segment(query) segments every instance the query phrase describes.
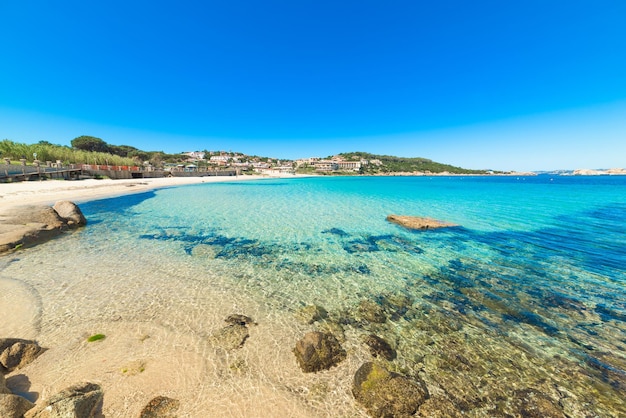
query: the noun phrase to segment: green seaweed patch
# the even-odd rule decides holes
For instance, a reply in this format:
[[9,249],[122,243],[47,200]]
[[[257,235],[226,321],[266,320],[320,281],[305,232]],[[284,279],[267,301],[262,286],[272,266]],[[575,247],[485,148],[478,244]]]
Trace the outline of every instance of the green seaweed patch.
[[87,340],[88,342],[92,342],[105,339],[107,337],[103,334],[97,334],[90,336]]

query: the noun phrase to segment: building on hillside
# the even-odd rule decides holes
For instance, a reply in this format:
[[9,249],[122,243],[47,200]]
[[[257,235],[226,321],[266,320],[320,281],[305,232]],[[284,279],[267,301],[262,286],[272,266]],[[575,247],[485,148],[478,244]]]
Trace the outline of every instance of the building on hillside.
[[205,158],[205,153],[203,152],[198,151],[194,151],[192,152],[184,152],[181,154],[188,156],[188,159],[191,160],[204,160]]
[[362,165],[362,161],[348,161],[342,160],[344,161],[337,161],[335,164],[337,165],[337,169],[340,170],[344,170],[359,171]]

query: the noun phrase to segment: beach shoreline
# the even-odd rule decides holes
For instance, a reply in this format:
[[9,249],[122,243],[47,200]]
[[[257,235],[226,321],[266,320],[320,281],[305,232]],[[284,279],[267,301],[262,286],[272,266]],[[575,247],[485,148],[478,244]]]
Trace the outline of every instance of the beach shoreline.
[[145,192],[162,188],[173,187],[195,184],[210,183],[261,180],[271,178],[295,178],[304,176],[293,175],[281,177],[275,176],[270,177],[261,175],[246,175],[244,176],[217,176],[195,177],[170,177],[123,180],[101,179],[28,181],[0,184],[0,211],[26,205],[51,205],[61,200],[69,200],[77,204],[100,199],[111,198],[125,195]]

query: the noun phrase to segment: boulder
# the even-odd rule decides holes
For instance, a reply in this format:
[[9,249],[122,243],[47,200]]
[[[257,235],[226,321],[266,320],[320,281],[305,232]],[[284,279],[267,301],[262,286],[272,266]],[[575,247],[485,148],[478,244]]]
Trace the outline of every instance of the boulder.
[[414,415],[418,409],[429,397],[425,384],[420,380],[415,380],[389,371],[383,367],[372,362],[363,364],[355,374],[352,391],[356,401],[366,408],[371,417],[408,417]]
[[337,339],[332,334],[315,331],[307,333],[302,339],[297,342],[293,351],[297,361],[304,372],[315,372],[328,369],[334,366],[346,358],[346,353]]
[[35,341],[10,338],[5,339],[0,339],[0,371],[4,371],[7,373],[24,366],[30,363],[45,351]]
[[31,409],[35,406],[33,403],[22,397],[17,395],[11,394],[0,394],[0,417],[5,418],[22,418],[27,411]]
[[396,351],[391,347],[389,343],[382,338],[377,336],[372,333],[364,338],[364,342],[369,348],[372,356],[377,357],[381,357],[389,361],[390,361],[396,358]]
[[53,396],[41,405],[34,409],[32,409],[25,414],[25,418],[94,418],[101,408],[103,399],[103,391],[99,385],[92,383],[81,383],[70,387]]
[[79,207],[75,203],[68,201],[59,201],[54,204],[53,208],[61,218],[65,220],[69,227],[74,227],[86,225],[86,219],[83,214]]
[[[49,206],[41,205],[29,205],[11,208],[0,212],[0,253],[23,247],[37,244],[51,239],[59,235],[64,231],[71,227],[76,227],[85,224],[84,217],[78,208],[72,202],[64,202],[68,204],[61,205],[62,211],[68,218],[66,219],[59,215],[56,210]],[[73,212],[66,210],[73,205],[77,211]]]
[[143,409],[140,414],[140,418],[174,418],[178,416],[176,413],[180,405],[180,401],[175,399],[170,398],[163,396],[157,396],[150,401]]
[[408,229],[415,230],[424,230],[441,228],[458,226],[458,225],[426,217],[421,217],[398,215],[388,215],[386,219],[390,222],[398,224]]

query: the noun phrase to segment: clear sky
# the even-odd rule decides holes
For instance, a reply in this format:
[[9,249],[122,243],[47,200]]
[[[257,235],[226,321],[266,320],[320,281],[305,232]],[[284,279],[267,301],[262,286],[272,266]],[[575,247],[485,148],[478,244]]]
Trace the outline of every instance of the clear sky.
[[216,1],[110,0],[105,2],[29,0],[20,1],[0,0],[0,138],[29,143],[45,140],[66,146],[79,135],[93,135],[113,144],[174,153],[197,150],[228,150],[281,158],[328,156],[339,152],[364,151],[410,157],[423,157],[464,167],[521,170],[626,167],[626,0],[427,1],[415,0],[244,0]]

